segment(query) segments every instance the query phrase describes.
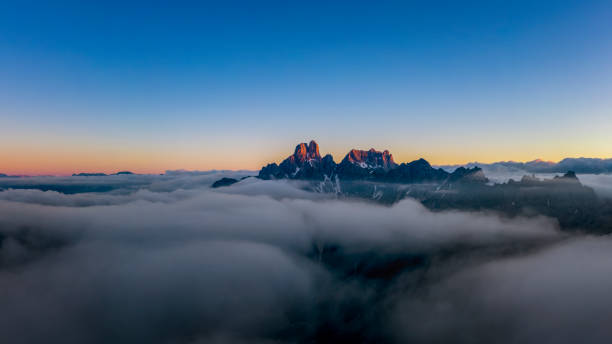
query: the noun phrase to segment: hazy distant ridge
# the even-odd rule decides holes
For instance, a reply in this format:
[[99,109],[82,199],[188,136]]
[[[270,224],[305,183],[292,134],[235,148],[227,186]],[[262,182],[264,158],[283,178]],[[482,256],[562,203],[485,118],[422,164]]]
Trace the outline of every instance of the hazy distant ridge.
[[612,173],[612,159],[588,158],[566,158],[558,162],[544,161],[539,159],[527,162],[502,161],[488,164],[476,162],[460,165],[440,165],[439,167],[447,170],[451,170],[460,166],[469,167],[478,166],[493,169],[501,168],[519,170],[534,173],[563,173],[567,171],[573,171],[580,174],[589,174]]

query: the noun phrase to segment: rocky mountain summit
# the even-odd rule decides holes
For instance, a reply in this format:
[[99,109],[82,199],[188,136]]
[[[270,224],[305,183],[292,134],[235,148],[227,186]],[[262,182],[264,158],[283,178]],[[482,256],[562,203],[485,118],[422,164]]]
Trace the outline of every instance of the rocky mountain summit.
[[397,165],[394,161],[392,156],[387,149],[383,152],[377,151],[373,148],[367,151],[352,149],[345,157],[340,164],[346,164],[357,165],[362,168],[375,169],[382,169],[387,171],[396,167]]
[[455,183],[459,182],[484,183],[488,181],[480,168],[476,167],[468,169],[462,167],[451,173],[432,167],[424,158],[407,163],[397,164],[388,150],[378,151],[373,148],[367,151],[354,149],[350,150],[338,165],[330,154],[321,158],[318,144],[313,140],[309,144],[301,143],[296,146],[294,154],[288,157],[279,164],[273,163],[269,164],[260,170],[258,177],[265,180],[276,179],[327,180],[333,180],[337,178],[345,181],[350,180],[373,181],[408,184],[419,183]]
[[312,140],[309,144],[303,143],[298,144],[295,149],[294,154],[282,161],[280,165],[273,163],[267,165],[260,170],[258,177],[262,179],[295,179],[322,180],[326,177],[332,176],[335,170],[336,166],[331,155],[327,155],[321,159],[318,144]]

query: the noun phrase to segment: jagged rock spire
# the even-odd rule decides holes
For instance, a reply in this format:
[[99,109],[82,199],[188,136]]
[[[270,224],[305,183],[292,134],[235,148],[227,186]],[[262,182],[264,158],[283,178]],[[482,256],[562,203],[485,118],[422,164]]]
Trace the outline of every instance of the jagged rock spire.
[[319,151],[319,147],[315,140],[311,140],[308,144],[304,143],[300,143],[295,147],[294,154],[286,158],[280,165],[270,164],[263,168],[259,173],[259,177],[263,179],[278,179],[282,178],[299,179],[324,179],[326,176],[330,178],[335,171],[336,165],[331,155],[327,155],[322,159]]
[[319,147],[317,143],[312,139],[309,144],[301,143],[296,146],[295,151],[293,156],[296,162],[303,162],[311,160],[322,160],[319,151]]

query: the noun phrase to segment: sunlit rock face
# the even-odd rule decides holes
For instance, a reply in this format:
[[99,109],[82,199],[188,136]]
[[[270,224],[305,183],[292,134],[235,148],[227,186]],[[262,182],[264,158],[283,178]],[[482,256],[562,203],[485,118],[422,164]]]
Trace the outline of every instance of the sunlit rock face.
[[336,165],[331,155],[327,155],[322,158],[319,152],[319,146],[313,139],[309,144],[303,143],[298,144],[295,149],[294,154],[286,158],[279,166],[274,163],[270,164],[260,170],[259,177],[263,179],[307,179],[322,180],[333,175]]
[[337,167],[337,175],[342,179],[383,179],[386,172],[396,167],[397,165],[393,160],[392,155],[386,150],[383,152],[377,151],[373,148],[368,151],[352,149]]
[[306,143],[301,143],[296,146],[295,151],[293,155],[288,157],[285,161],[288,162],[302,164],[308,161],[318,161],[322,160],[320,154],[318,145],[313,139],[307,146]]
[[358,165],[363,168],[369,168],[373,169],[380,168],[387,170],[394,168],[398,165],[393,161],[393,157],[388,150],[382,151],[384,152],[377,151],[373,148],[367,151],[352,149],[345,157],[341,163],[349,163],[353,164]]

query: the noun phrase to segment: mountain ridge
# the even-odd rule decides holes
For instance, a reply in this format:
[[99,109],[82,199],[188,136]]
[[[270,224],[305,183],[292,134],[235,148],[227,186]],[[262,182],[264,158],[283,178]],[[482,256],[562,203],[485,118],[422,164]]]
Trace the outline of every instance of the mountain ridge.
[[335,162],[332,156],[328,154],[321,158],[318,144],[312,139],[308,144],[304,143],[299,143],[294,150],[294,154],[289,156],[279,164],[271,163],[263,167],[258,174],[258,178],[266,180],[275,179],[291,179],[322,180],[338,178],[342,180],[360,180],[410,184],[415,183],[433,183],[455,182],[485,183],[489,181],[478,166],[467,168],[462,167],[451,173],[439,168],[434,168],[423,158],[406,163],[397,164],[388,150],[380,151],[373,148],[366,150],[351,149],[339,163]]

